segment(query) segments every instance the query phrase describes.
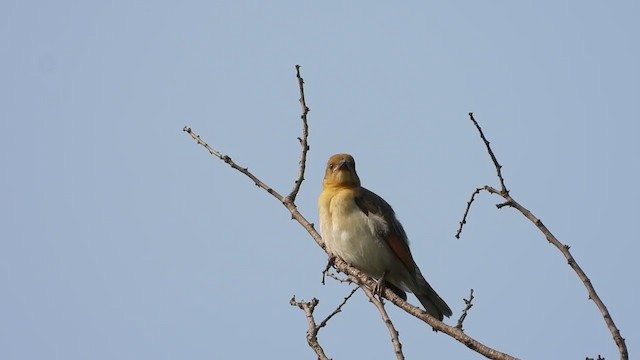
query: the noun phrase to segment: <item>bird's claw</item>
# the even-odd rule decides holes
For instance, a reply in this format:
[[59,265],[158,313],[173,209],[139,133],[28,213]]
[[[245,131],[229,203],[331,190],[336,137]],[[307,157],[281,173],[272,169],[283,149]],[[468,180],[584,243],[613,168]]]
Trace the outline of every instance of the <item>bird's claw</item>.
[[386,288],[385,281],[386,272],[384,272],[382,276],[377,280],[376,284],[373,289],[373,293],[379,297],[382,302],[383,297],[383,294]]

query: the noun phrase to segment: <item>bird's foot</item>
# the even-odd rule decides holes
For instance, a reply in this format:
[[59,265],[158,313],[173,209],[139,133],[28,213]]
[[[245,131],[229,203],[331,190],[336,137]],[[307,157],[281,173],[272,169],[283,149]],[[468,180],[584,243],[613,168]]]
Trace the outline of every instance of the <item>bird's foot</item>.
[[383,298],[383,294],[386,288],[385,279],[387,272],[385,271],[382,275],[377,281],[375,286],[373,290],[374,295],[377,295],[380,299],[382,302]]

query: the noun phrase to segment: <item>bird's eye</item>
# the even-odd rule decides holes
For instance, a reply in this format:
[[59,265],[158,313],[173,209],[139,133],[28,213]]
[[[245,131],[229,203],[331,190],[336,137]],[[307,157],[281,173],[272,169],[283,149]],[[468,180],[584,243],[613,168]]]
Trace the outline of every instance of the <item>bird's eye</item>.
[[334,165],[333,163],[332,163],[328,165],[329,169],[333,169]]

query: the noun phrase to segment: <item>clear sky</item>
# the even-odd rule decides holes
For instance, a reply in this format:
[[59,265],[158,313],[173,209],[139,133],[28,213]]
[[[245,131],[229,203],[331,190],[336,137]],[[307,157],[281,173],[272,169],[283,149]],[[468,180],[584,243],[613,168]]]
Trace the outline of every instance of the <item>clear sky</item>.
[[[301,64],[306,86],[310,126],[308,172],[297,203],[304,216],[317,223],[316,201],[327,157],[344,151],[354,155],[363,185],[389,200],[411,238],[413,254],[426,277],[454,310],[453,325],[471,288],[475,289],[476,303],[466,321],[467,333],[488,345],[526,359],[616,357],[618,353],[599,313],[565,260],[528,221],[511,209],[496,210],[497,199],[485,194],[476,201],[461,240],[453,238],[469,195],[477,185],[496,185],[495,170],[466,114],[472,110],[493,144],[513,196],[544,221],[584,267],[627,341],[632,358],[640,346],[638,234],[640,191],[639,93],[640,75],[640,4],[636,1],[493,1],[408,2],[210,1],[3,1],[0,5],[0,189],[0,359],[313,359],[305,340],[306,323],[301,311],[289,305],[289,298],[320,299],[317,317],[328,315],[350,290],[345,284],[320,284],[326,256],[275,200],[194,143],[181,129],[186,125],[282,193],[291,190],[299,156],[300,114],[294,65]],[[387,331],[374,307],[359,292],[319,336],[328,355],[336,359],[389,359],[394,357]],[[389,304],[407,358],[474,359],[479,356]]]

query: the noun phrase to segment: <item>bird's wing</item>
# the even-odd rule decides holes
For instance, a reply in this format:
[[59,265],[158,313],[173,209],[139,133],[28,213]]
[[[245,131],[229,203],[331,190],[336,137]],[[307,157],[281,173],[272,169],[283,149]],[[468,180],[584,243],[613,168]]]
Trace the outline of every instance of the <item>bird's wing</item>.
[[366,215],[373,214],[380,216],[383,218],[387,226],[380,234],[390,248],[401,261],[411,274],[415,274],[416,270],[416,265],[410,251],[407,236],[400,222],[398,221],[392,208],[383,198],[365,188],[361,188],[359,194],[355,197],[355,201],[358,206]]

